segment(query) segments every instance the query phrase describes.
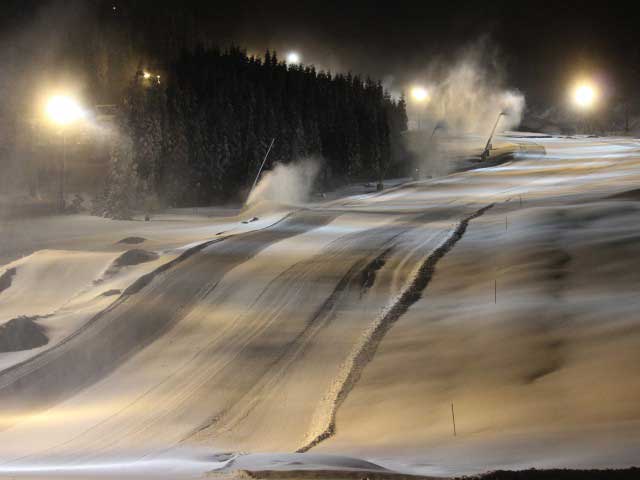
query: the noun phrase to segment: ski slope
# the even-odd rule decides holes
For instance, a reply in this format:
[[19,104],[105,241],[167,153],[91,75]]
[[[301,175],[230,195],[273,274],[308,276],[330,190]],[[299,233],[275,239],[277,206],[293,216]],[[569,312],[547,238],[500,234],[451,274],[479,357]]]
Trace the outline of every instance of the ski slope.
[[[381,193],[356,196],[260,216],[259,221],[243,224],[237,216],[149,225],[118,222],[110,230],[94,219],[80,226],[85,236],[33,242],[44,247],[0,267],[0,275],[15,268],[0,295],[0,326],[22,315],[44,327],[49,343],[36,349],[0,352],[0,477],[144,477],[197,478],[209,471],[226,472],[235,469],[386,469],[425,475],[467,474],[496,468],[625,466],[636,463],[640,444],[640,256],[640,142],[632,139],[562,138],[513,139],[508,141],[537,145],[504,164],[398,186]],[[120,254],[135,247],[156,253],[152,260],[116,267]],[[140,245],[116,244],[129,234],[145,237]],[[451,403],[456,413],[456,437],[452,435]]]

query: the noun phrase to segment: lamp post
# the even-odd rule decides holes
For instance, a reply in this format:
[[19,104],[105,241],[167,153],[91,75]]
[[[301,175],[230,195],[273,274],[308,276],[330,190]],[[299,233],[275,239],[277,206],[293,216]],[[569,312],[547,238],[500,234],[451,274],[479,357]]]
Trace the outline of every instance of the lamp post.
[[86,114],[76,100],[71,97],[63,95],[56,95],[51,97],[47,103],[46,110],[46,115],[51,122],[58,127],[62,138],[62,156],[59,174],[58,197],[58,208],[60,212],[64,212],[65,208],[65,171],[67,151],[67,129]]
[[582,130],[586,132],[586,115],[589,110],[592,110],[596,102],[598,94],[595,86],[589,83],[580,83],[574,87],[572,94],[573,103],[581,113],[580,118],[582,121]]
[[295,51],[292,51],[287,54],[286,60],[287,64],[294,65],[299,65],[301,61],[301,57],[299,53]]
[[414,86],[411,90],[411,96],[414,101],[420,106],[424,105],[425,106],[419,109],[418,119],[417,121],[418,129],[421,129],[421,121],[424,114],[425,109],[429,99],[429,93],[424,87],[420,86]]

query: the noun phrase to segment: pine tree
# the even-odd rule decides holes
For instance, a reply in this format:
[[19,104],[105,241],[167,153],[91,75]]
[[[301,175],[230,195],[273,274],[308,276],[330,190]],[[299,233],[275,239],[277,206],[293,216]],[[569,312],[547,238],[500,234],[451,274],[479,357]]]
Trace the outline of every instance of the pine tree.
[[[242,194],[251,185],[263,156],[273,137],[278,137],[265,168],[313,155],[325,157],[321,176],[326,184],[363,178],[381,180],[393,166],[404,159],[401,132],[406,130],[406,111],[404,97],[396,102],[384,91],[380,83],[349,74],[334,76],[326,72],[317,72],[311,67],[289,66],[279,61],[276,52],[265,51],[264,60],[246,56],[246,51],[234,46],[222,52],[219,48],[206,49],[200,45],[191,52],[184,50],[175,62],[168,66],[162,83],[143,83],[139,76],[131,85],[126,98],[122,128],[131,138],[132,167],[127,172],[135,177],[136,187],[146,194],[158,194],[165,203],[176,206],[232,199],[243,199]],[[123,167],[115,160],[113,167],[113,182],[122,184]]]
[[118,135],[112,145],[110,155],[110,174],[107,179],[104,191],[101,197],[94,207],[94,213],[113,219],[130,220],[139,201],[138,190],[139,186],[137,169],[134,161],[133,142],[125,135]]

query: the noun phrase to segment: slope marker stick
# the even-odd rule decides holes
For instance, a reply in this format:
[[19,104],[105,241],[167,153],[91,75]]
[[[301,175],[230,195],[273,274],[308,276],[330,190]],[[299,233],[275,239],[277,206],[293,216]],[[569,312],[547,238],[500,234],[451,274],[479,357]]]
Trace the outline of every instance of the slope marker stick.
[[452,402],[451,405],[451,409],[453,428],[453,433],[455,437],[457,435],[455,421],[454,407]]

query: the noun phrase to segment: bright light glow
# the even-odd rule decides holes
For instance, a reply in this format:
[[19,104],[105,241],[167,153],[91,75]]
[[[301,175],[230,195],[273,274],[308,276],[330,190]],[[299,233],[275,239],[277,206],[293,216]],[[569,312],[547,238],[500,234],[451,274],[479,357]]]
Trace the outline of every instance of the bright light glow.
[[151,78],[151,74],[150,73],[145,71],[143,74],[143,78],[146,79],[147,79]]
[[581,108],[590,108],[595,102],[597,94],[596,89],[592,85],[586,84],[579,84],[574,90],[573,95],[573,99],[576,105]]
[[418,86],[416,86],[411,89],[411,95],[414,100],[418,102],[422,102],[427,101],[429,97],[428,92],[425,88]]
[[299,64],[301,60],[300,55],[296,52],[293,51],[288,53],[287,58],[287,63],[292,64]]
[[61,95],[57,95],[50,98],[46,107],[46,113],[50,120],[59,125],[67,125],[85,116],[85,113],[77,102],[71,97]]

